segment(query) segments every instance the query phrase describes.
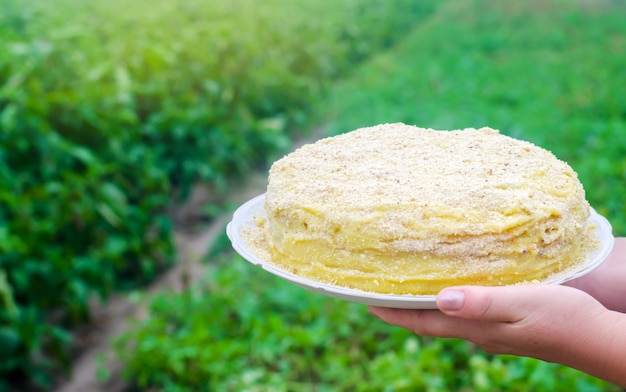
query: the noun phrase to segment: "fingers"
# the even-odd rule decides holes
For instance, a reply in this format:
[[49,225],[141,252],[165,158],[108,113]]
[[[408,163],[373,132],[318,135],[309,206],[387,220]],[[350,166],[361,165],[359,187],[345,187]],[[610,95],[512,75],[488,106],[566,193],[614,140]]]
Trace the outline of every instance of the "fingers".
[[369,307],[371,313],[386,322],[412,331],[419,335],[464,339],[472,342],[491,353],[504,353],[542,358],[553,358],[552,349],[567,336],[569,341],[580,342],[580,338],[570,338],[581,335],[577,331],[587,318],[606,310],[600,303],[585,293],[570,287],[538,284],[537,285],[492,287],[468,286],[453,287],[442,290],[437,297],[437,305],[440,310],[418,310]]
[[490,323],[516,323],[526,318],[531,311],[535,308],[534,303],[545,300],[545,296],[542,290],[537,290],[537,286],[528,289],[523,286],[507,287],[462,286],[443,289],[437,296],[437,306],[441,311],[397,309],[375,307],[371,306],[367,309],[374,315],[389,323],[408,329],[422,335],[446,337],[460,337],[462,331],[468,332],[478,327],[483,327]]
[[526,317],[531,304],[535,302],[534,298],[541,294],[533,294],[530,299],[528,294],[533,293],[522,286],[488,287],[474,286],[445,288],[437,296],[437,306],[445,314],[466,319],[501,322],[517,322]]
[[[465,320],[453,318],[435,310],[422,310],[400,309],[369,306],[368,311],[373,315],[390,324],[401,327],[423,336],[453,337],[458,333],[459,327],[459,321],[464,322]],[[457,321],[450,322],[454,319]]]
[[421,335],[464,338],[494,328],[500,331],[505,325],[536,323],[572,308],[571,304],[564,303],[574,295],[565,291],[577,290],[562,286],[548,285],[529,285],[527,286],[503,286],[499,287],[465,286],[446,288],[437,295],[437,306],[441,311],[396,309],[369,307],[370,313],[389,323],[411,330]]

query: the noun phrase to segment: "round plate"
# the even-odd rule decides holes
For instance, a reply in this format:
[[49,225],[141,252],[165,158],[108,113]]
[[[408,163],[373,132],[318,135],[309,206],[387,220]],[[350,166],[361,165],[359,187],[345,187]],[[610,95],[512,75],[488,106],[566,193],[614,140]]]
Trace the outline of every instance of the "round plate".
[[[227,226],[226,231],[234,249],[246,260],[281,278],[306,289],[319,293],[346,300],[363,304],[387,307],[411,309],[436,309],[435,295],[397,295],[373,293],[314,281],[283,270],[257,256],[252,249],[248,247],[240,234],[243,227],[255,227],[254,216],[265,215],[264,206],[265,195],[261,194],[241,205],[235,212],[232,220]],[[553,277],[543,283],[550,284],[561,284],[589,273],[602,264],[613,248],[615,241],[610,223],[592,209],[589,223],[592,224],[601,243],[600,247],[592,253],[589,261],[583,264],[574,271],[568,271],[565,275]]]

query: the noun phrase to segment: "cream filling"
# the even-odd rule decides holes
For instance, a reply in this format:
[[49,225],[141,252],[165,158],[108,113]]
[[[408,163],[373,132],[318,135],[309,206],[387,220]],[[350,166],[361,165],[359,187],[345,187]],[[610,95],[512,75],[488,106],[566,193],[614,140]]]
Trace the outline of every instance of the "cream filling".
[[424,295],[435,294],[444,287],[467,284],[488,285],[506,285],[543,280],[552,274],[568,269],[585,259],[588,227],[575,222],[586,222],[588,211],[583,204],[577,204],[566,215],[568,219],[556,215],[547,217],[539,221],[529,221],[507,226],[504,231],[479,235],[442,235],[431,232],[427,239],[418,230],[413,237],[387,238],[378,230],[366,230],[379,226],[374,222],[361,220],[359,225],[352,224],[344,225],[335,224],[320,212],[309,209],[304,212],[305,220],[294,219],[294,210],[288,217],[275,213],[272,219],[263,222],[271,261],[283,269],[304,277],[331,284],[380,293]]

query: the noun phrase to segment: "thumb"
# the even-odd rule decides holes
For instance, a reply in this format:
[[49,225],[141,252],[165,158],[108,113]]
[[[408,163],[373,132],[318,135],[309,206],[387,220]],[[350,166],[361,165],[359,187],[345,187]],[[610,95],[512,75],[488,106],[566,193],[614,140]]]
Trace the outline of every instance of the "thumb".
[[482,287],[484,286],[462,286],[443,289],[437,296],[437,305],[440,310],[447,315],[468,319],[504,322],[516,322],[526,317],[527,312],[530,308],[528,301],[535,302],[526,296],[530,291],[523,286]]

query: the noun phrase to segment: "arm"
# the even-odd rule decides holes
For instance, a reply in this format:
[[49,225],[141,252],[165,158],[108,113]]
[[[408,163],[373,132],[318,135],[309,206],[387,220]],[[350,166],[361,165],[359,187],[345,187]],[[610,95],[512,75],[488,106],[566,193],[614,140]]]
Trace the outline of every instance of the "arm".
[[443,289],[437,297],[437,305],[441,311],[392,309],[375,307],[369,307],[370,312],[385,321],[413,331],[421,335],[461,338],[473,342],[490,353],[509,354],[532,357],[569,366],[617,384],[626,387],[626,314],[607,309],[600,301],[615,309],[626,308],[624,293],[626,282],[624,252],[625,240],[620,238],[614,252],[604,265],[594,272],[592,279],[580,279],[574,284],[593,295],[598,295],[600,302],[587,293],[573,287],[549,285],[536,285],[493,287],[467,286]]
[[626,237],[616,238],[614,250],[600,267],[591,273],[580,278],[566,283],[566,285],[577,288],[586,292],[593,296],[608,308],[614,310],[626,313]]

